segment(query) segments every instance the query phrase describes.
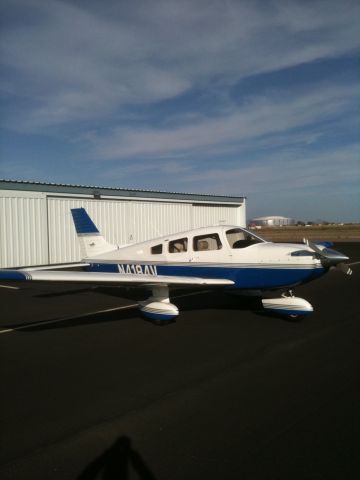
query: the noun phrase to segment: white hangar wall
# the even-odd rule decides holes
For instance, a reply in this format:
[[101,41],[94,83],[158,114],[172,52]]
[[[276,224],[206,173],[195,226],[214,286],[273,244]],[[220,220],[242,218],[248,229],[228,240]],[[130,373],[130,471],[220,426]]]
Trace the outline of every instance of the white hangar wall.
[[0,267],[7,267],[27,265],[38,265],[47,263],[47,257],[48,243],[46,229],[47,220],[46,209],[46,199],[40,195],[33,194],[25,195],[18,195],[14,192],[7,192],[0,192]]
[[192,228],[192,219],[191,205],[179,203],[123,201],[111,200],[95,200],[56,198],[48,198],[48,207],[50,259],[49,263],[71,262],[80,260],[80,250],[74,228],[70,209],[84,207],[87,211],[100,231],[110,243],[121,245],[138,242],[163,235]]
[[[220,224],[228,224],[246,226],[245,197],[223,197],[208,195],[176,194],[161,192],[132,191],[117,189],[99,189],[95,187],[78,187],[20,182],[0,181],[0,268],[75,262],[81,260],[80,250],[73,225],[70,208],[84,207],[88,212],[103,235],[112,243],[120,245],[129,244],[172,233],[198,227]],[[116,195],[105,195],[108,191],[112,194],[116,190]],[[129,192],[132,196],[135,192],[136,198],[128,197]],[[31,186],[32,190],[25,190]]]

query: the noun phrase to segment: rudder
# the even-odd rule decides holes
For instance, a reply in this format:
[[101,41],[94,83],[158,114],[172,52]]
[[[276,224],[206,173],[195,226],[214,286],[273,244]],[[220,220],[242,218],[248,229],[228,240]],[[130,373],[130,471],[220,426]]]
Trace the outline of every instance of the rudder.
[[71,211],[76,231],[78,235],[85,234],[100,234],[100,233],[96,226],[91,219],[84,208],[77,208],[75,209],[71,209]]
[[116,246],[108,243],[100,233],[98,229],[84,208],[76,208],[71,210],[73,221],[80,244],[81,252],[83,258],[93,257],[116,249]]

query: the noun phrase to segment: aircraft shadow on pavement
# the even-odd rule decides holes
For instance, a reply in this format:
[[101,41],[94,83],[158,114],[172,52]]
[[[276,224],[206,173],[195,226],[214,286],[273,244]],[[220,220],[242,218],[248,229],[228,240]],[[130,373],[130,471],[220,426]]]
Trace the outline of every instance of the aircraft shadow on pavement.
[[[242,295],[234,295],[228,292],[217,289],[196,290],[189,288],[175,288],[172,292],[170,300],[179,308],[180,312],[189,310],[219,309],[225,310],[230,309],[248,310],[261,308],[261,299],[258,297],[254,297]],[[102,294],[110,296],[122,296],[135,302],[140,300],[146,300],[150,294],[149,290],[143,288],[135,289],[131,288],[127,290],[108,287],[98,287],[96,291]]]
[[57,291],[51,292],[41,293],[34,295],[34,297],[39,298],[52,298],[71,295],[76,295],[80,293],[91,292],[89,291],[94,290],[94,287],[88,287],[84,288],[81,288]]
[[[55,317],[51,319],[40,322],[36,325],[32,325],[27,323],[12,325],[3,325],[3,328],[21,328],[20,332],[32,332],[49,330],[66,328],[110,322],[118,322],[124,320],[129,320],[133,318],[140,318],[140,314],[137,308],[133,307],[125,310],[117,310],[92,314],[82,314],[71,316],[67,316],[64,320]],[[53,323],[47,323],[49,322],[55,322]]]
[[134,472],[136,477],[131,473],[131,478],[138,478],[140,480],[156,480],[156,478],[137,451],[133,449],[130,438],[126,436],[120,436],[111,447],[87,465],[80,475],[77,480],[129,480],[129,472]]
[[[252,311],[254,314],[261,313],[261,300],[256,297],[251,297],[235,296],[220,292],[211,292],[207,291],[189,295],[185,294],[177,298],[174,295],[173,300],[181,312],[191,311],[218,310],[226,311],[227,310]],[[40,323],[36,325],[19,324],[10,326],[4,326],[4,328],[12,328],[21,327],[21,332],[31,332],[69,328],[101,323],[125,321],[133,319],[137,319],[158,325],[166,325],[166,322],[162,322],[156,323],[142,317],[141,314],[136,306],[129,306],[129,308],[121,308],[106,312],[102,312],[69,316],[64,320],[53,318],[54,323],[47,323],[46,319],[43,324]],[[168,323],[174,323],[173,321]]]
[[[96,286],[91,285],[80,288],[62,289],[58,289],[42,292],[33,296],[39,298],[54,298],[58,297],[75,295],[83,293],[89,293],[93,292],[109,296],[125,298],[136,300],[142,299],[150,295],[149,290],[140,287],[138,288],[132,288],[121,286]],[[46,285],[45,288],[49,290],[49,285]],[[55,287],[52,284],[51,287]]]

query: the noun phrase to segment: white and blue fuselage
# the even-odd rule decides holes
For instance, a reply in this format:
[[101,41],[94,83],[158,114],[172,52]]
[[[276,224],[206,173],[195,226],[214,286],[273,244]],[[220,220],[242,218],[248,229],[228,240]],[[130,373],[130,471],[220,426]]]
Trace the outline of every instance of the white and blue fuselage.
[[312,280],[324,274],[326,270],[307,245],[269,243],[239,226],[223,226],[207,227],[179,233],[124,247],[92,257],[83,258],[89,265],[88,270],[94,272],[109,272],[134,275],[157,275],[211,278],[232,280],[234,284],[226,288],[252,290],[264,290],[293,287]]

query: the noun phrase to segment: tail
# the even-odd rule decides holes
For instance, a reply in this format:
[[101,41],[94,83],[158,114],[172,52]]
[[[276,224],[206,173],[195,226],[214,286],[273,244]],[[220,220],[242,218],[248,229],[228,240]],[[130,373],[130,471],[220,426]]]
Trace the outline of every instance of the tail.
[[80,244],[82,258],[92,258],[98,255],[117,249],[116,245],[109,244],[101,234],[89,216],[84,208],[71,209],[71,211],[75,227]]

